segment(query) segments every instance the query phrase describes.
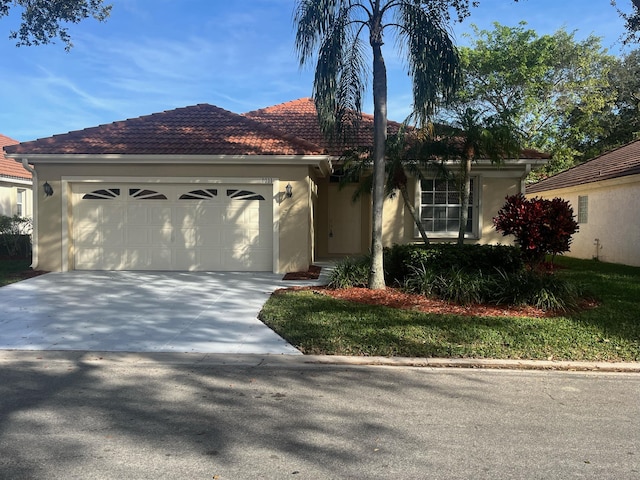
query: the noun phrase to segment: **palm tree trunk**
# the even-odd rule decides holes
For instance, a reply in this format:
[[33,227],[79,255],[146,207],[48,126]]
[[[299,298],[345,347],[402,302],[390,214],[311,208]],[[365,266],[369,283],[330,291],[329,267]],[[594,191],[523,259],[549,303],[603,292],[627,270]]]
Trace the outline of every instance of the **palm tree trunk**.
[[462,160],[461,167],[461,176],[460,180],[461,184],[460,195],[460,199],[461,209],[459,217],[459,223],[460,221],[457,243],[459,245],[463,245],[466,231],[466,227],[468,219],[468,210],[470,198],[470,176],[472,157],[468,156]]
[[430,242],[418,215],[418,213],[413,204],[410,200],[406,186],[406,183],[398,187],[402,195],[405,206],[411,214],[417,228],[420,234],[425,245],[429,245]]
[[371,262],[369,276],[369,289],[385,289],[385,283],[384,274],[382,232],[385,174],[385,146],[387,134],[387,77],[386,68],[382,54],[382,28],[379,24],[377,28],[371,26],[371,43],[373,51],[373,81],[374,115],[373,175],[372,230]]

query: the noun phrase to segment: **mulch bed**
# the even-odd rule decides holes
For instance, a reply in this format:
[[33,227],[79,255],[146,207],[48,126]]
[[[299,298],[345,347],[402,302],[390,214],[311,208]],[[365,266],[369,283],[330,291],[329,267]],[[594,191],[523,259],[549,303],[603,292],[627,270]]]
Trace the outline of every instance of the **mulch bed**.
[[309,290],[335,298],[358,303],[410,310],[426,313],[459,315],[466,316],[500,316],[515,317],[522,316],[538,318],[553,316],[553,313],[530,307],[519,307],[484,305],[460,305],[436,299],[431,299],[419,294],[409,294],[396,288],[388,287],[383,290],[371,290],[367,288],[358,288],[334,289],[323,286],[311,286],[309,287],[294,287],[279,290],[275,293],[285,292],[289,290]]
[[313,265],[311,265],[307,271],[301,272],[290,272],[286,274],[283,278],[283,280],[314,280],[318,279],[321,271],[321,267]]

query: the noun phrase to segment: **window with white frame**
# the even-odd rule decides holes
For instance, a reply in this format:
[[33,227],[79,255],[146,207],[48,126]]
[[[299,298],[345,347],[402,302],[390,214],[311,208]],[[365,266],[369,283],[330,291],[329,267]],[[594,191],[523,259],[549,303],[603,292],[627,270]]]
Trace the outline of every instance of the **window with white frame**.
[[578,224],[586,224],[588,221],[588,196],[578,196]]
[[[423,227],[428,235],[448,237],[457,235],[459,230],[459,218],[461,206],[457,181],[450,179],[425,179],[420,182],[420,216]],[[470,194],[466,232],[470,236],[477,235],[478,202],[477,179],[471,177]]]
[[25,189],[17,189],[16,206],[16,214],[21,217],[25,214],[25,203],[24,205],[26,193]]

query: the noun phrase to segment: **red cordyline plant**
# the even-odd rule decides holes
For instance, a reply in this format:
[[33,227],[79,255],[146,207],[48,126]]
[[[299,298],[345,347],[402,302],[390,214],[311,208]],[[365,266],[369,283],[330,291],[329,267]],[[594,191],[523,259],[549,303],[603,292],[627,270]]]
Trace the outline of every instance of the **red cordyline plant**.
[[521,249],[524,260],[529,264],[535,266],[543,262],[546,254],[557,255],[569,250],[573,234],[577,232],[579,228],[578,224],[574,218],[573,211],[568,201],[558,198],[550,200],[537,198],[527,199],[522,193],[506,197],[506,202],[493,221],[495,228],[504,235],[514,235],[517,243]]

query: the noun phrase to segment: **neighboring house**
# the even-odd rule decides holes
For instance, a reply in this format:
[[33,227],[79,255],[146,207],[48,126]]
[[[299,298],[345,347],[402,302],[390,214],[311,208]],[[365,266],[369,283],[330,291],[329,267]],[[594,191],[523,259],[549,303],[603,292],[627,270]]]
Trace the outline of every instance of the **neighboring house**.
[[[17,215],[23,217],[31,217],[33,212],[32,205],[32,175],[20,164],[11,159],[7,158],[4,155],[0,155],[0,215],[11,216]],[[0,134],[0,147],[8,146],[18,144],[19,142],[4,135]]]
[[[35,265],[41,269],[56,271],[80,269],[301,271],[306,269],[315,259],[367,252],[370,244],[370,197],[352,203],[354,187],[338,188],[339,149],[333,148],[321,136],[313,101],[302,99],[240,115],[206,104],[187,107],[6,147],[8,155],[33,165],[37,176],[37,201],[34,240]],[[504,240],[492,227],[492,218],[502,206],[507,195],[524,192],[524,178],[532,166],[546,162],[544,154],[525,152],[522,159],[506,161],[499,169],[482,160],[474,165],[472,212],[468,236],[470,242],[497,243]],[[457,232],[457,198],[454,182],[434,180],[415,184],[414,196],[432,240],[454,240]],[[399,195],[385,202],[384,244],[415,242],[419,237]],[[371,145],[373,125],[372,116],[364,115],[355,144]],[[42,187],[45,181],[54,192],[48,197]]]
[[570,202],[579,225],[579,231],[574,235],[569,255],[574,257],[588,259],[593,258],[608,262],[640,266],[640,139],[527,187],[527,196],[532,197],[552,198],[559,197]]

